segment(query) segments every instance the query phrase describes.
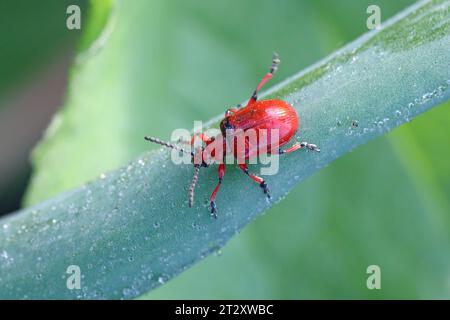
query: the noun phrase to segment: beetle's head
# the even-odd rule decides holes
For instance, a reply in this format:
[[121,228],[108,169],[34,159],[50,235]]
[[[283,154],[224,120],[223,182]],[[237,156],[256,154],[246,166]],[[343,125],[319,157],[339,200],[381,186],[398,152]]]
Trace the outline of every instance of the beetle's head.
[[230,119],[230,117],[226,115],[222,121],[220,123],[220,129],[223,136],[224,137],[226,137],[226,131],[230,129],[233,129],[234,127],[231,122]]

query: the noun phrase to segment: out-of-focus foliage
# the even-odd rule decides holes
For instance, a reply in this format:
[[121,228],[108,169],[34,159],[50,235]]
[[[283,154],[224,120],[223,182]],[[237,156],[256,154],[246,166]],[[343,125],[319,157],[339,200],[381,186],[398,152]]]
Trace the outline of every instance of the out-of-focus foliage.
[[85,11],[87,1],[83,0],[72,1],[68,0],[55,0],[40,2],[32,2],[25,0],[4,0],[0,2],[0,28],[1,32],[0,43],[0,95],[4,94],[7,90],[12,88],[15,84],[19,83],[31,72],[38,70],[40,66],[49,62],[51,58],[55,56],[56,51],[60,50],[72,38],[77,35],[78,31],[69,32],[65,26],[67,17],[66,10],[69,5],[75,3],[81,7],[83,14]]
[[[54,0],[35,2],[24,0],[2,0],[0,4],[0,144],[2,155],[0,162],[0,215],[10,212],[18,208],[29,178],[31,169],[27,164],[27,152],[33,142],[39,139],[40,127],[45,124],[46,117],[55,106],[52,99],[59,96],[64,83],[49,94],[46,90],[35,89],[39,85],[46,85],[58,72],[62,75],[68,59],[82,30],[68,30],[66,26],[66,10],[69,4],[77,4],[82,12],[82,21],[86,18],[87,8],[87,0]],[[32,103],[25,102],[27,96],[33,96]],[[39,105],[40,101],[47,105],[43,111]]]

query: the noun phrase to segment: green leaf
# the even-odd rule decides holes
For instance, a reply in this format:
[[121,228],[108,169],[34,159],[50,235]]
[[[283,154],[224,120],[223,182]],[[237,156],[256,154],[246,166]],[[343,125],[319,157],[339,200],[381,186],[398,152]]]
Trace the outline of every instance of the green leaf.
[[[2,100],[16,87],[26,82],[30,74],[34,74],[42,70],[42,66],[46,64],[66,47],[71,44],[78,33],[77,31],[69,32],[66,27],[66,8],[74,2],[66,0],[45,2],[38,6],[30,4],[24,1],[3,1],[0,5],[0,19],[3,32],[0,44],[1,48],[0,63],[0,96]],[[86,7],[86,0],[80,0],[77,4],[83,11]],[[0,103],[0,109],[8,104]]]
[[[215,220],[208,217],[206,205],[202,205],[217,180],[214,170],[203,170],[197,194],[197,207],[188,210],[186,203],[185,186],[190,180],[193,168],[176,166],[170,163],[168,151],[158,151],[144,156],[121,169],[114,171],[82,188],[67,193],[2,220],[3,230],[0,239],[0,246],[3,250],[0,277],[2,297],[130,298],[138,295],[166,281],[209,253],[215,251],[246,224],[269,206],[257,188],[237,170],[230,166],[219,196],[220,219]],[[349,150],[411,119],[420,113],[449,98],[449,15],[447,1],[419,4],[387,23],[383,29],[365,36],[341,50],[329,58],[277,86],[270,92],[270,96],[282,98],[293,104],[300,116],[302,123],[298,138],[316,143],[322,148],[322,154],[298,152],[281,159],[281,169],[277,176],[267,177],[275,200],[279,200],[297,183]],[[98,65],[107,64],[108,58],[114,60],[114,50],[105,48],[95,55],[86,57],[72,83],[72,89],[83,88],[87,90],[95,74],[99,74]],[[72,264],[79,265],[84,275],[82,289],[74,292],[67,289],[64,277],[67,267]],[[66,111],[73,117],[82,117],[82,110],[70,109],[70,103],[79,106],[90,99],[71,93]],[[56,130],[59,136],[71,135],[75,129],[66,123]],[[94,86],[98,97],[108,89],[108,84],[99,83]],[[114,47],[113,35],[122,38],[121,29],[117,27],[106,44]],[[99,137],[92,136],[91,141],[102,154]],[[120,117],[118,110],[111,110],[111,117]],[[103,102],[118,105],[113,98]],[[101,141],[115,142],[107,135]],[[65,115],[61,120],[68,121],[72,118]],[[64,144],[62,139],[53,143]],[[99,111],[97,122],[103,115]],[[80,158],[71,161],[88,161]],[[49,182],[52,176],[43,177]]]

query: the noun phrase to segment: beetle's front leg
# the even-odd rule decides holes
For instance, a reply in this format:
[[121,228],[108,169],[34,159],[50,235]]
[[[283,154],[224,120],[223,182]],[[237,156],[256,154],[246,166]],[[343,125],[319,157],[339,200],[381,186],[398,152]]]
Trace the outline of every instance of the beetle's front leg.
[[211,215],[215,218],[217,218],[217,208],[215,203],[215,199],[218,191],[219,190],[225,174],[225,165],[222,163],[220,163],[218,167],[218,182],[210,197]]
[[266,182],[264,179],[250,172],[246,164],[238,164],[239,168],[254,181],[259,184],[259,185],[263,190],[264,194],[266,194],[268,199],[271,199],[270,191]]
[[190,142],[191,146],[194,146],[195,142],[196,139],[198,138],[203,142],[208,144],[214,140],[214,138],[210,137],[204,133],[198,133],[196,134],[192,137]]

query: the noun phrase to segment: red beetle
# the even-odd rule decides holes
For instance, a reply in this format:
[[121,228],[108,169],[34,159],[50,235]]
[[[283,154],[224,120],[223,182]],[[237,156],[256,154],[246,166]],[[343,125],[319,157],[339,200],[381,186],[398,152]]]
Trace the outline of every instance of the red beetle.
[[[208,146],[214,142],[222,144],[224,150],[229,150],[230,144],[233,144],[233,156],[238,157],[236,143],[230,140],[230,130],[241,130],[245,133],[252,129],[256,132],[257,142],[252,144],[246,139],[242,156],[244,162],[238,162],[239,168],[262,188],[263,192],[270,198],[269,189],[264,179],[250,172],[245,161],[253,157],[275,150],[280,154],[290,153],[301,148],[305,148],[314,151],[321,152],[317,145],[305,142],[297,143],[286,149],[279,148],[289,142],[299,128],[299,118],[294,108],[285,101],[272,99],[257,101],[258,93],[264,84],[270,79],[277,70],[280,60],[277,54],[274,54],[270,70],[263,78],[257,86],[246,106],[228,109],[220,124],[221,135],[214,137],[209,137],[203,133],[195,134],[190,143],[192,148],[197,137],[204,145],[191,152],[179,146],[147,135],[146,140],[190,154],[194,165],[194,175],[189,190],[189,207],[193,205],[195,187],[198,181],[199,167],[208,167],[213,160],[219,162],[218,169],[218,182],[210,197],[211,214],[216,218],[217,208],[215,202],[216,195],[223,180],[225,173],[224,155],[208,151]],[[272,129],[277,129],[278,139],[274,145],[270,139],[270,133]],[[260,138],[263,131],[268,132],[265,140]]]

